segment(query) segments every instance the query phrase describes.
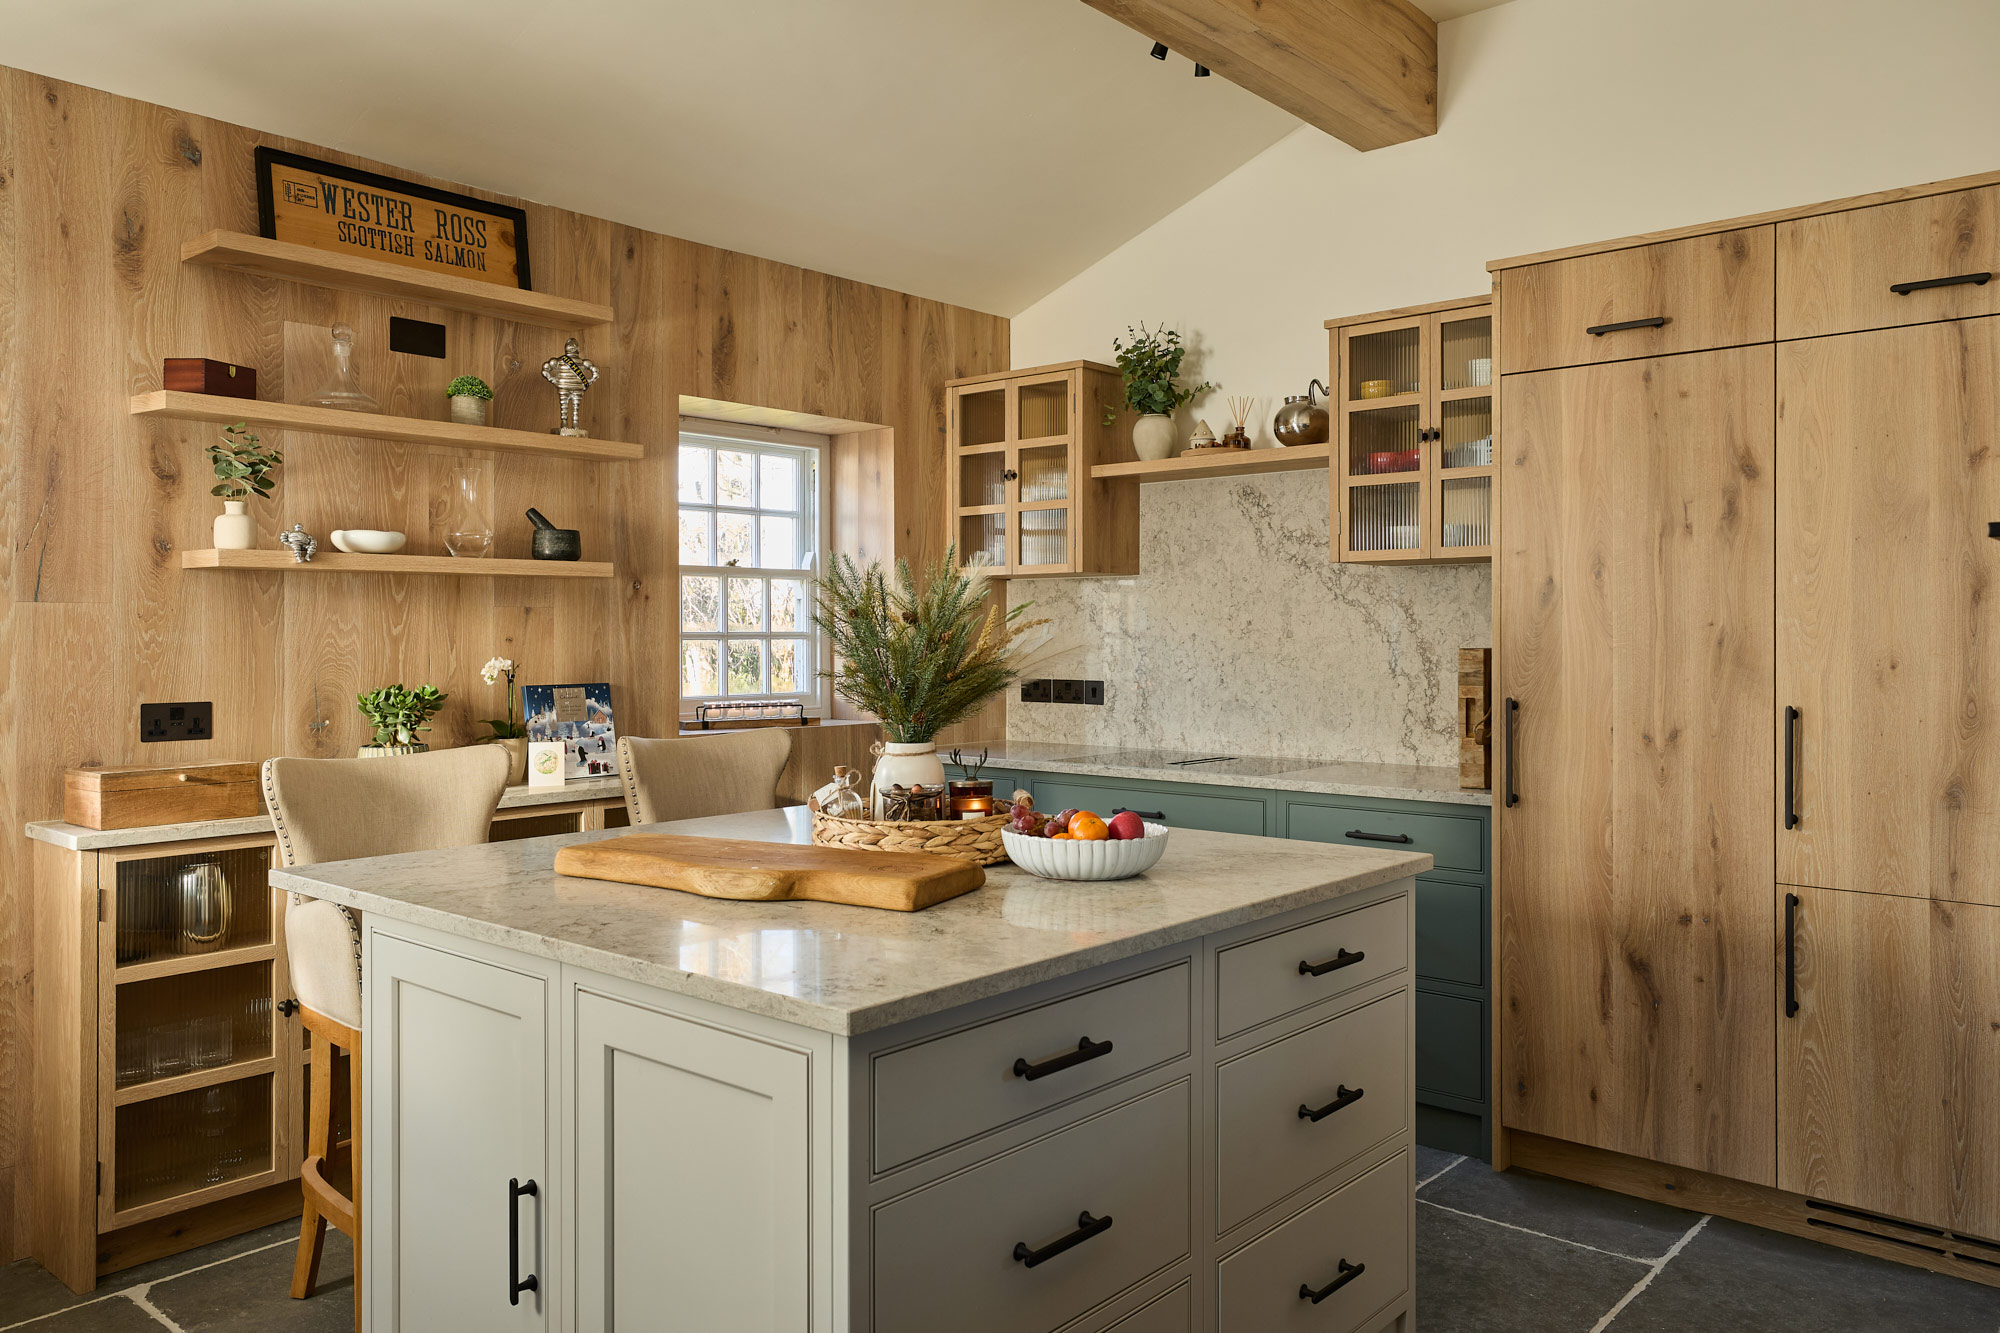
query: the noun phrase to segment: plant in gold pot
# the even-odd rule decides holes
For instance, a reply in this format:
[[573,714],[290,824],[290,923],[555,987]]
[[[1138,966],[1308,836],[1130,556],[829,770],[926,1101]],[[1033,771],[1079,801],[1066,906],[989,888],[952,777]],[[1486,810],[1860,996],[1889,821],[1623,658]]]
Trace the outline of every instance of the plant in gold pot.
[[515,691],[516,665],[512,660],[495,656],[481,668],[482,679],[490,686],[498,683],[503,677],[506,683],[507,715],[504,719],[494,718],[480,720],[492,730],[485,742],[500,745],[510,756],[510,784],[518,785],[526,781],[527,733],[524,721],[517,721],[515,715]]
[[[1173,412],[1197,395],[1217,387],[1205,381],[1189,387],[1178,382],[1186,350],[1178,330],[1163,327],[1149,331],[1143,324],[1128,328],[1123,338],[1114,338],[1113,344],[1123,388],[1123,406],[1141,415],[1134,427],[1134,450],[1142,461],[1161,461],[1170,455],[1174,445]],[[1106,405],[1103,425],[1115,424],[1117,408]]]
[[1027,636],[1047,621],[1023,619],[1028,603],[1008,610],[990,601],[991,587],[980,564],[961,570],[953,547],[918,582],[907,560],[898,560],[893,584],[879,561],[863,571],[846,555],[835,555],[821,581],[815,623],[831,639],[836,666],[825,673],[842,698],[877,718],[887,738],[874,771],[872,813],[881,818],[879,794],[894,785],[941,785],[946,777],[934,745],[937,733],[972,716],[1018,679],[1025,659],[1038,645]]
[[399,683],[356,695],[357,706],[374,730],[372,743],[359,748],[360,757],[383,757],[428,751],[428,744],[418,739],[421,732],[429,731],[428,720],[443,708],[447,696],[432,686],[426,685],[411,689]]

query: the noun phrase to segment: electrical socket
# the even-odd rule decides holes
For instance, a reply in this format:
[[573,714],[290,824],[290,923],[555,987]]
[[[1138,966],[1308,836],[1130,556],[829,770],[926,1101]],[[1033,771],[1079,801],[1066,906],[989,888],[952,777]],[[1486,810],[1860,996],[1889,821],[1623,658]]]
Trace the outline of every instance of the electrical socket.
[[208,701],[174,703],[141,703],[140,709],[141,741],[146,743],[169,741],[204,741],[213,739],[212,703]]
[[1045,678],[1021,682],[1020,691],[1021,701],[1025,703],[1044,703],[1052,701],[1052,681]]
[[1084,700],[1084,689],[1082,680],[1072,679],[1057,679],[1052,681],[1052,701],[1059,704],[1081,704]]
[[1083,685],[1084,692],[1083,702],[1088,705],[1095,705],[1102,706],[1105,702],[1105,683],[1100,680],[1084,680]]

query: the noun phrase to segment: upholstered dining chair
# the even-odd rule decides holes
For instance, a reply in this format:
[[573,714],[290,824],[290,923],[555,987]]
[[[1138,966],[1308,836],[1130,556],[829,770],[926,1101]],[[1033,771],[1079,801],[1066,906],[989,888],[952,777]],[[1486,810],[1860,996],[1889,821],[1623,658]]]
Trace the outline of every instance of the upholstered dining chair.
[[[511,767],[503,747],[482,745],[387,758],[324,760],[273,757],[262,766],[263,786],[283,864],[287,867],[485,842]],[[285,911],[285,937],[291,984],[303,1025],[311,1036],[308,1149],[300,1171],[304,1211],[291,1295],[302,1300],[315,1291],[326,1226],[330,1223],[354,1241],[355,1328],[362,1328],[361,1265],[362,983],[358,916],[345,907],[293,894]],[[347,1053],[351,1133],[344,1153],[332,1142],[334,1052]],[[343,1157],[350,1189],[344,1194],[328,1180]]]
[[619,762],[629,819],[633,825],[779,808],[778,784],[792,754],[792,737],[785,728],[768,728],[669,738],[619,738]]

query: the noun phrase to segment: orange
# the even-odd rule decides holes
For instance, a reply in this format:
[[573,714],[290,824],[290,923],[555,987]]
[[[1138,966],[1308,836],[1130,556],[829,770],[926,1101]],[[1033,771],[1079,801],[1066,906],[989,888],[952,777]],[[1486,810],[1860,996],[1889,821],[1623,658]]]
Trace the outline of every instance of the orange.
[[1061,832],[1049,836],[1051,840],[1075,840],[1075,836],[1068,832]]
[[1109,836],[1108,826],[1104,820],[1091,811],[1080,811],[1071,817],[1068,828],[1073,840],[1088,841],[1108,840]]

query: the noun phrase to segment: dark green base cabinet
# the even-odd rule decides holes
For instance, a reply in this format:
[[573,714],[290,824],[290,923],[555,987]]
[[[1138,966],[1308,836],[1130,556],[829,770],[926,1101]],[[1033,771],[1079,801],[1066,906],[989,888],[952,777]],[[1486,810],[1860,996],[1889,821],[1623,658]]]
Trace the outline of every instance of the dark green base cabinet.
[[1417,881],[1416,1139],[1426,1146],[1490,1160],[1492,1112],[1489,1099],[1490,809],[1480,806],[1325,795],[1255,788],[987,769],[1003,799],[1019,788],[1032,792],[1038,809],[1088,808],[1106,816],[1119,809],[1134,809],[1173,826],[1407,850],[1432,854],[1436,867]]

